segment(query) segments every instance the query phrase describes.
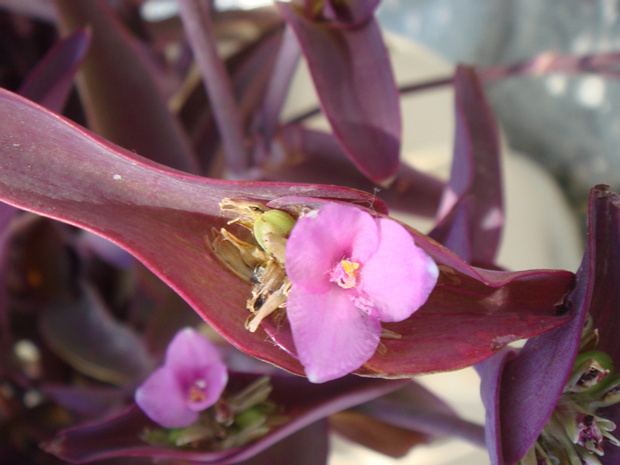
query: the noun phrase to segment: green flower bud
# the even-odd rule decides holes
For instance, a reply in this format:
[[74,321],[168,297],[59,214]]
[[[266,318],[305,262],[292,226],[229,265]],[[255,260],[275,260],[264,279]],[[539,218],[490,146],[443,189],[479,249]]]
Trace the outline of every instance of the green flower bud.
[[236,416],[234,421],[235,425],[242,429],[253,427],[264,424],[266,420],[266,416],[260,409],[256,408],[250,408],[241,413]]
[[595,399],[590,404],[590,408],[595,409],[614,405],[620,402],[620,375],[615,375],[613,376],[607,376],[599,385],[591,397]]
[[614,371],[614,366],[613,361],[609,355],[601,351],[589,351],[578,355],[575,361],[573,370],[566,385],[565,392],[589,392],[599,385],[603,379]]
[[253,232],[257,242],[263,249],[269,253],[274,253],[274,243],[280,245],[289,234],[296,222],[294,218],[286,212],[279,210],[270,210],[260,215],[253,223]]

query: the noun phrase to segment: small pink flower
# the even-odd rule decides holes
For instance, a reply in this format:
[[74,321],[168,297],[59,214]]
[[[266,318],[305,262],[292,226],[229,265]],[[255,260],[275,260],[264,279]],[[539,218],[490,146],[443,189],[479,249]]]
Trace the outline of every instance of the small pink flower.
[[228,381],[227,367],[223,363],[218,351],[209,340],[191,328],[185,328],[177,333],[167,348],[164,365],[151,374],[135,392],[135,401],[149,418],[166,428],[177,428],[189,426],[198,419],[199,412],[211,406],[218,400]]
[[288,298],[287,311],[298,356],[310,381],[318,383],[338,378],[359,368],[373,355],[378,345],[381,332],[380,322],[397,322],[408,318],[424,304],[437,281],[438,269],[433,260],[421,249],[415,245],[412,237],[403,227],[393,220],[373,217],[359,208],[337,204],[329,204],[304,216],[297,222],[288,239],[286,251],[286,270],[292,285]]

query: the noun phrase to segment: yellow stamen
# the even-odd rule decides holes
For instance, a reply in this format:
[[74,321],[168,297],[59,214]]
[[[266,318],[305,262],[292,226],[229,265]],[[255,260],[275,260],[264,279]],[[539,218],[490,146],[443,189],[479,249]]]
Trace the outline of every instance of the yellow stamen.
[[343,269],[346,274],[350,277],[355,278],[357,274],[357,270],[359,267],[359,263],[350,261],[348,260],[342,260],[341,263]]

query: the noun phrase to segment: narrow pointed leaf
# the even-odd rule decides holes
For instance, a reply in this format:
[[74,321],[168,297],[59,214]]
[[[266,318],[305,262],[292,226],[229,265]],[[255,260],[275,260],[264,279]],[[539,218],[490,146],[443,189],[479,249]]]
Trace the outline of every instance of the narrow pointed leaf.
[[[209,180],[172,171],[104,143],[84,130],[6,91],[0,91],[0,116],[4,122],[0,135],[0,200],[97,232],[129,250],[189,302],[198,313],[235,345],[250,354],[297,373],[303,373],[298,361],[287,353],[295,353],[286,319],[278,325],[266,319],[263,324],[285,351],[273,345],[261,330],[251,333],[244,329],[246,299],[250,296],[250,285],[223,267],[205,244],[212,227],[223,227],[227,221],[220,217],[218,202],[223,198],[261,199],[266,202],[280,199],[280,204],[325,202],[307,197],[322,197],[357,203],[381,212],[383,204],[372,196],[344,188],[287,184],[245,183]],[[385,324],[386,328],[401,335],[401,339],[383,339],[386,355],[377,354],[359,371],[363,374],[387,376],[462,368],[487,358],[511,341],[539,334],[568,321],[572,316],[560,305],[572,282],[574,274],[560,271],[497,272],[473,268],[448,250],[414,230],[409,229],[414,241],[436,261],[441,271],[438,285],[423,308],[404,322]]]
[[[262,144],[259,148],[268,152],[271,150],[271,143],[279,123],[279,117],[287,95],[293,76],[301,57],[301,50],[298,43],[291,30],[290,27],[286,27],[282,35],[280,46],[271,76],[267,85],[259,114],[258,129],[262,138]],[[257,162],[262,162],[268,155],[265,153],[259,153]]]
[[374,193],[388,204],[391,209],[429,217],[435,216],[441,197],[444,183],[433,177],[401,163],[390,186],[382,189],[375,189],[375,185],[351,166],[341,146],[333,135],[325,132],[309,129],[297,124],[290,124],[280,128],[277,139],[289,156],[272,172],[265,168],[266,172],[263,179],[272,181],[285,180],[290,181],[342,185]]
[[411,380],[405,387],[387,395],[370,401],[360,406],[357,410],[363,412],[372,417],[409,430],[424,433],[429,439],[448,436],[459,437],[484,447],[484,431],[483,427],[460,418],[451,407],[423,386]]
[[[531,447],[551,414],[571,372],[580,343],[584,319],[589,312],[594,320],[594,327],[599,329],[600,339],[598,349],[608,352],[617,363],[620,358],[620,345],[616,334],[620,319],[616,304],[620,298],[620,245],[619,211],[620,199],[605,186],[598,186],[590,193],[589,230],[585,254],[577,276],[575,289],[568,296],[567,305],[574,308],[575,316],[569,323],[530,340],[516,356],[503,355],[499,358],[489,360],[477,368],[482,378],[483,399],[487,410],[487,436],[493,465],[511,465],[520,460]],[[620,456],[615,447],[605,449],[605,456],[601,458],[601,464],[615,464]],[[616,421],[620,421],[620,409],[616,405],[607,416]]]
[[205,243],[211,241],[211,228],[226,226],[226,219],[220,216],[219,203],[223,198],[256,199],[266,203],[280,197],[298,196],[298,201],[310,201],[309,197],[320,197],[370,205],[384,211],[381,202],[368,194],[344,188],[325,186],[220,181],[197,177],[170,170],[110,144],[79,127],[8,91],[0,90],[0,119],[4,122],[0,129],[0,198],[10,204],[96,232],[129,251],[178,292],[201,316],[235,345],[248,353],[298,373],[303,372],[298,362],[269,342],[262,330],[252,334],[243,327],[248,314],[244,307],[252,287],[223,266]]
[[413,446],[429,442],[429,436],[415,431],[411,431],[376,419],[354,410],[347,410],[330,416],[329,421],[331,428],[339,435],[350,441],[357,443],[365,447],[391,457],[398,458],[405,456]]
[[51,303],[40,318],[40,333],[54,352],[78,371],[100,380],[119,385],[138,383],[152,371],[155,365],[142,341],[130,328],[114,319],[94,290],[84,286],[78,296],[73,300]]
[[198,0],[179,0],[179,6],[186,33],[201,71],[205,86],[211,102],[212,111],[221,137],[228,168],[236,175],[241,174],[248,166],[248,161],[240,115],[234,97],[230,81],[223,63],[218,54],[214,27],[207,4]]
[[470,245],[462,244],[459,249],[469,249],[471,256],[465,259],[470,262],[484,264],[493,264],[498,249],[504,218],[503,209],[499,135],[496,121],[481,84],[474,70],[462,66],[457,68],[454,79],[455,92],[456,132],[451,177],[445,189],[438,215],[439,223],[430,236],[441,241],[447,239],[455,219],[461,218],[461,215],[449,215],[452,209],[461,209],[459,202],[467,196],[471,196],[476,200],[469,203],[467,222],[454,225],[460,231],[467,226]]
[[[408,376],[413,374],[453,370],[470,366],[490,357],[510,342],[540,334],[570,321],[574,314],[563,305],[566,296],[573,286],[574,274],[563,271],[535,270],[516,272],[492,271],[469,266],[450,251],[409,227],[416,244],[427,252],[439,266],[440,273],[437,285],[424,305],[408,319],[398,323],[383,323],[383,327],[399,335],[399,338],[381,338],[385,351],[378,352],[355,373],[370,376]],[[287,321],[274,322],[265,319],[262,326],[284,350],[292,354],[296,353]]]
[[92,32],[92,44],[82,67],[78,83],[90,126],[94,131],[113,142],[158,162],[186,172],[197,173],[197,165],[190,147],[178,123],[169,110],[161,92],[154,78],[153,64],[140,49],[136,41],[114,15],[110,8],[103,0],[82,0],[78,2],[67,0],[54,0],[57,7],[62,31],[66,34],[88,26]]
[[47,54],[25,80],[19,91],[20,95],[36,102],[55,112],[61,112],[65,104],[73,85],[75,75],[85,56],[90,42],[90,33],[86,31],[77,31],[57,43]]
[[[347,28],[306,17],[303,11],[292,4],[277,3],[285,19],[296,35],[308,64],[321,106],[336,136],[347,154],[360,171],[375,183],[387,182],[398,170],[401,133],[401,123],[398,94],[387,51],[383,42],[378,24],[372,17],[354,27]],[[358,6],[365,11],[364,5]]]
[[[618,328],[620,328],[620,312],[618,306],[620,299],[620,196],[610,190],[609,186],[603,185],[598,185],[591,191],[590,206],[590,224],[589,228],[590,266],[589,270],[580,271],[582,286],[587,286],[591,297],[588,309],[593,319],[594,325],[599,331],[599,344],[597,348],[609,354],[615,362],[616,373],[620,364],[620,342],[618,336]],[[620,462],[620,448],[610,445],[605,448],[605,456],[600,458],[602,465],[613,465]],[[620,426],[620,405],[617,404],[604,410],[606,416]],[[575,307],[581,302],[575,297]],[[584,263],[588,257],[587,251]],[[613,434],[617,437],[617,431]]]
[[329,435],[330,429],[327,420],[323,419],[308,426],[275,444],[269,448],[255,456],[243,462],[234,462],[240,465],[269,465],[289,463],[294,457],[295,465],[325,465],[328,459],[329,445]]

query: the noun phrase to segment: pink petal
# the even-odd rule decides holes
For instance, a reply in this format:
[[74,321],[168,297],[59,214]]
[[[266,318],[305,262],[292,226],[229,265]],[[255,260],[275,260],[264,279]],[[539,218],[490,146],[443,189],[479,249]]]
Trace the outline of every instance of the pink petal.
[[355,207],[336,204],[329,204],[316,211],[310,213],[301,218],[294,227],[288,240],[286,255],[286,270],[291,282],[309,292],[316,293],[327,292],[332,286],[329,280],[329,273],[336,263],[343,258],[353,258],[363,263],[377,248],[379,239],[377,226],[375,220],[367,213]]
[[[178,383],[183,392],[183,396],[186,400],[188,408],[194,411],[201,411],[212,405],[218,400],[226,385],[228,380],[227,368],[222,361],[220,353],[210,341],[192,328],[185,328],[177,333],[169,345],[166,354],[165,366],[169,368],[175,375]],[[188,401],[191,397],[190,390],[199,386],[204,398],[198,401]]]
[[185,400],[184,393],[181,388],[173,371],[165,366],[153,372],[153,373],[137,390],[135,394],[135,400],[137,404],[149,418],[164,427],[169,428],[176,428],[189,426],[196,421],[198,417],[198,413],[189,409]]
[[320,383],[341,377],[359,368],[373,355],[379,342],[381,330],[379,321],[356,308],[350,298],[350,292],[333,285],[329,292],[318,294],[309,294],[299,287],[293,286],[288,298],[287,312],[298,356],[304,367],[309,380],[315,383]]
[[165,365],[173,367],[192,367],[201,366],[205,367],[217,363],[222,363],[221,355],[215,346],[205,337],[190,327],[186,327],[178,332],[169,344],[166,352]]
[[378,250],[361,268],[360,274],[359,291],[372,302],[380,321],[387,322],[397,322],[406,319],[424,304],[436,283],[438,275],[438,268],[434,261],[421,249],[415,245],[412,237],[403,227],[393,220],[379,219],[380,243]]

